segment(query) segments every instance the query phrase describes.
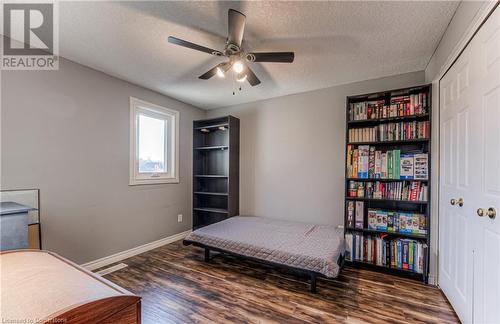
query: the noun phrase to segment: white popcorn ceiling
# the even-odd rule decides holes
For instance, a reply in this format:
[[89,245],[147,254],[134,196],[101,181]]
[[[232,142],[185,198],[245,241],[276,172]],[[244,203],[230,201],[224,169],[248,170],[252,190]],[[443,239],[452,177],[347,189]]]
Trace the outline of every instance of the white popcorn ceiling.
[[[288,2],[281,1],[219,2],[213,1],[137,2],[60,2],[60,51],[62,56],[79,63],[205,109],[221,107],[323,88],[331,86],[425,69],[459,3],[450,1],[420,2]],[[267,63],[254,63],[250,65],[263,84],[253,87],[245,83],[242,91],[232,96],[232,80],[215,77],[205,82],[197,77],[225,59],[167,43],[167,37],[171,35],[218,50],[223,49],[227,32],[227,12],[229,8],[241,10],[247,17],[243,48],[248,51],[295,51],[295,61],[291,64]]]

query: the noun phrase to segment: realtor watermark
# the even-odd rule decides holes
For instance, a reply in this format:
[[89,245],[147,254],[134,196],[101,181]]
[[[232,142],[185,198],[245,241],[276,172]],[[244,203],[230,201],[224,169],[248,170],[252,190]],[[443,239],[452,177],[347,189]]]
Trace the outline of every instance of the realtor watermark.
[[39,324],[43,323],[44,324],[51,323],[62,324],[67,322],[67,318],[60,318],[58,317],[50,319],[32,318],[14,318],[16,319],[5,318],[1,317],[1,323],[4,324]]
[[59,66],[58,59],[59,50],[58,43],[58,9],[57,2],[2,2],[1,9],[1,17],[3,18],[2,31],[3,38],[0,64],[0,68],[4,70],[57,70]]

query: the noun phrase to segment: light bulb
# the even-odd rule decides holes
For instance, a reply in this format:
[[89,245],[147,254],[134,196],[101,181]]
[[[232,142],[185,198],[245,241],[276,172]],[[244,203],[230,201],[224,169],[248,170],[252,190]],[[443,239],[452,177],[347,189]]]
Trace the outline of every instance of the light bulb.
[[216,73],[218,77],[223,78],[225,77],[224,71],[219,67],[217,67],[216,72]]
[[238,77],[237,76],[236,81],[241,82],[242,82],[242,83],[246,81],[247,77],[246,73],[245,75],[241,76],[243,77]]
[[242,72],[244,68],[243,64],[239,61],[237,61],[233,64],[233,68],[234,72],[239,73],[241,73]]

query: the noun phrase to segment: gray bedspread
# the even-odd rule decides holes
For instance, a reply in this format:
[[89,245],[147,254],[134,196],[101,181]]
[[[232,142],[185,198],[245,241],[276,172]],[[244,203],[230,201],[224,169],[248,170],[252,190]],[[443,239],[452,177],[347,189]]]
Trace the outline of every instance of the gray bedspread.
[[242,255],[301,269],[313,271],[329,277],[336,277],[339,272],[338,260],[344,248],[343,230],[339,229],[332,225],[318,225],[296,222],[277,220],[263,217],[247,216],[238,216],[195,230],[186,237],[186,241],[196,242],[206,245]]

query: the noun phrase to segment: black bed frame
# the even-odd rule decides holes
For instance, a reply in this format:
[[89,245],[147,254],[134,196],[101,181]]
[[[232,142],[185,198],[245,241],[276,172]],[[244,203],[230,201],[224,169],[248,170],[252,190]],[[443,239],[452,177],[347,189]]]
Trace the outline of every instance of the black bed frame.
[[[187,240],[183,240],[183,246],[193,245],[204,249],[204,261],[209,263],[210,257],[210,251],[220,252],[220,253],[236,257],[242,259],[244,259],[274,267],[283,269],[300,274],[310,276],[310,293],[317,293],[317,288],[316,281],[317,277],[326,277],[322,274],[317,272],[294,267],[260,259],[243,255],[222,249],[206,245],[198,242]],[[342,269],[344,263],[344,259],[341,253],[338,263]]]

